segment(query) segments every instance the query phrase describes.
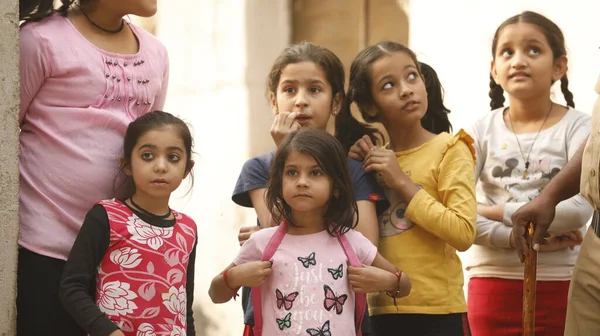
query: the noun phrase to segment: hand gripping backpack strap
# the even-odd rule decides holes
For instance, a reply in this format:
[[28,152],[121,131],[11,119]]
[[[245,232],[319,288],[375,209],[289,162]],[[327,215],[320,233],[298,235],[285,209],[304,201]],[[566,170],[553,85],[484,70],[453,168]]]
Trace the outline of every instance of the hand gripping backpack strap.
[[[252,303],[254,311],[254,326],[253,328],[254,336],[262,336],[262,328],[263,324],[262,313],[262,295],[260,286],[251,288],[251,293]],[[286,233],[287,226],[287,222],[283,221],[273,235],[267,244],[263,252],[262,261],[270,261],[276,251],[281,243]]]
[[[356,336],[362,336],[362,331],[361,329],[366,307],[366,295],[363,293],[355,293],[355,326]],[[338,236],[338,240],[345,254],[348,259],[351,266],[356,267],[362,267],[362,263],[361,263],[347,238],[345,234]]]

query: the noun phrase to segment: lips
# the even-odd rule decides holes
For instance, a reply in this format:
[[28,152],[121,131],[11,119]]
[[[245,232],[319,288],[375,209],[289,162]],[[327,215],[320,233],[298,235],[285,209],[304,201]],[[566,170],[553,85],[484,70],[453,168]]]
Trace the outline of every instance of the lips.
[[313,198],[309,195],[305,194],[299,194],[293,197],[297,198]]
[[305,114],[299,114],[295,119],[295,121],[301,124],[304,123],[306,123],[312,119],[311,117]]
[[402,107],[402,110],[411,110],[415,108],[420,104],[419,102],[415,100],[412,100],[408,102]]
[[169,183],[164,179],[154,179],[156,180],[152,180],[151,183],[157,185],[165,185]]
[[509,79],[518,78],[528,78],[531,76],[527,73],[522,71],[518,71],[518,72],[513,73],[509,75]]

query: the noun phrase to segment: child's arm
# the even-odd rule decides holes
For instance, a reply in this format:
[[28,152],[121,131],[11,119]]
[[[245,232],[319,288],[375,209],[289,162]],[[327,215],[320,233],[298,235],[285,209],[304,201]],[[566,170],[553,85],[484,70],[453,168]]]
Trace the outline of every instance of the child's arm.
[[209,291],[209,295],[213,303],[224,303],[229,301],[232,297],[236,296],[240,287],[258,287],[262,285],[270,275],[272,271],[271,269],[272,263],[269,261],[252,261],[239,265],[231,264],[222,272],[213,278]]
[[378,246],[379,238],[379,228],[377,219],[377,215],[375,202],[366,200],[357,201],[358,213],[360,214],[359,218],[358,223],[355,229],[356,230],[364,235],[368,239],[376,246]]
[[119,335],[118,328],[96,305],[92,297],[96,290],[93,286],[96,276],[97,268],[108,248],[110,237],[110,232],[107,214],[103,206],[96,205],[89,211],[73,246],[63,272],[59,290],[59,296],[65,308],[79,325],[90,335]]
[[362,265],[364,266],[359,268],[348,266],[348,275],[350,284],[355,292],[363,293],[382,292],[386,292],[397,297],[402,297],[406,296],[410,293],[412,286],[409,277],[403,272],[399,270],[378,252],[371,266]]
[[197,245],[198,240],[196,236],[196,240],[194,246],[190,254],[188,263],[186,280],[187,312],[187,336],[196,336],[194,321],[193,310],[195,275],[195,264]]
[[[474,168],[475,164],[473,156],[466,141],[459,140],[449,147],[439,165],[438,188],[439,201],[422,189],[415,194],[410,201],[404,216],[432,234],[445,241],[457,250],[462,252],[467,250],[474,243],[477,212],[475,192]],[[415,184],[409,180],[402,183]],[[399,189],[403,188],[401,183]]]

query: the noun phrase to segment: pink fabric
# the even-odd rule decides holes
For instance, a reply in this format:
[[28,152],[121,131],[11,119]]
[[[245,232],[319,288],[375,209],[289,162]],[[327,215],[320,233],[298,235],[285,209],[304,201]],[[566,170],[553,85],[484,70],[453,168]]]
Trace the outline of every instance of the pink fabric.
[[[348,260],[337,238],[329,235],[325,230],[318,233],[307,235],[286,235],[273,257],[273,273],[261,289],[262,295],[263,335],[305,335],[310,334],[309,330],[315,333],[326,328],[334,335],[355,335],[354,295],[349,286],[347,276]],[[254,233],[242,247],[238,256],[233,263],[237,265],[248,262],[261,260],[263,251],[277,228],[267,228]],[[364,264],[371,265],[377,253],[376,247],[360,233],[351,230],[346,235],[359,260]]]
[[122,154],[122,144],[127,125],[137,117],[155,109],[163,109],[168,84],[168,58],[166,48],[148,32],[129,24],[139,41],[139,52],[131,56],[108,53],[94,46],[79,33],[67,18],[57,15],[35,23],[30,23],[22,27],[20,33],[21,46],[20,53],[21,86],[20,103],[20,231],[19,244],[36,253],[65,260],[86,214],[96,201],[113,197],[113,187],[118,165],[118,159]]
[[[283,239],[287,231],[288,225],[287,221],[283,221],[278,227],[276,231],[271,237],[263,251],[261,261],[271,261],[274,254],[277,250]],[[262,327],[263,323],[262,314],[262,298],[261,287],[254,287],[251,292],[252,298],[252,303],[254,307],[254,322],[255,320],[254,333],[257,336],[262,336]],[[361,336],[361,326],[366,306],[366,295],[363,293],[355,293],[355,326],[356,336]],[[348,260],[348,264],[354,267],[362,267],[363,263],[357,257],[346,235],[340,235],[338,240]],[[335,281],[342,276],[334,276],[342,274],[342,268],[338,268],[335,273],[331,273]],[[280,302],[280,295],[276,292],[277,303],[279,308]],[[329,300],[324,303],[327,308]]]
[[186,335],[187,313],[187,297],[186,284],[188,263],[196,238],[196,223],[185,215],[172,211],[177,221],[173,227],[161,228],[146,223],[136,216],[129,208],[119,201],[110,200],[100,202],[107,211],[110,225],[110,245],[98,268],[96,298],[98,306],[123,332],[127,336],[158,334],[166,332],[170,335]]

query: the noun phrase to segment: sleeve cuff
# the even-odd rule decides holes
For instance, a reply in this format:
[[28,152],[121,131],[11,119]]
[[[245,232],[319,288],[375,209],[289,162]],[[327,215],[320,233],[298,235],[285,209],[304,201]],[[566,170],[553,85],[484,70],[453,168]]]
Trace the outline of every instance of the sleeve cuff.
[[509,249],[511,248],[510,243],[510,236],[513,228],[505,225],[498,225],[494,231],[491,236],[491,242],[493,246],[500,248]]
[[416,223],[420,222],[418,217],[419,209],[428,209],[420,204],[424,202],[429,198],[433,198],[425,190],[421,188],[413,197],[409,204],[407,206],[404,216],[412,221]]
[[512,227],[512,220],[511,218],[514,213],[521,207],[527,203],[525,202],[520,202],[518,203],[505,203],[504,206],[503,219],[503,223],[507,226]]

